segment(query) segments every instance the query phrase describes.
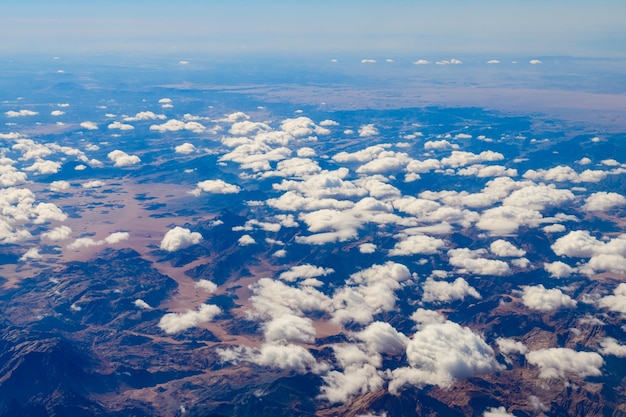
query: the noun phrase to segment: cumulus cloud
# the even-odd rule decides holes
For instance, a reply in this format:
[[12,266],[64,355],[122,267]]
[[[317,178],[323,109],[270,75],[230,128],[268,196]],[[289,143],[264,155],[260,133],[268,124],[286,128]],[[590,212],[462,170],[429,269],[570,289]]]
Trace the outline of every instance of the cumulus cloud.
[[6,111],[5,114],[7,117],[11,118],[29,116],[33,116],[38,114],[39,113],[34,111],[23,109],[22,110],[16,111]]
[[107,184],[103,181],[99,180],[91,180],[81,184],[81,187],[87,189],[98,188],[102,187]]
[[[79,238],[67,246],[67,249],[72,250],[76,250],[89,247],[96,246],[109,245],[113,245],[123,241],[127,240],[130,236],[128,232],[114,232],[109,235],[104,239],[100,240],[96,240],[88,237],[83,238]],[[69,231],[65,230],[58,230],[58,235],[62,236]]]
[[84,128],[88,130],[96,130],[98,129],[98,125],[94,122],[90,121],[85,121],[80,123],[80,127]]
[[614,290],[613,295],[605,296],[599,299],[598,303],[599,307],[604,308],[608,308],[609,310],[619,312],[626,315],[626,283],[620,283]]
[[421,59],[414,61],[413,64],[418,65],[426,65],[430,64],[430,62],[424,59]]
[[531,309],[542,311],[549,311],[561,308],[573,308],[577,305],[576,301],[564,293],[559,289],[547,289],[541,284],[534,286],[527,286],[523,288],[522,301],[525,306]]
[[605,356],[611,355],[622,358],[626,357],[626,345],[619,344],[617,340],[613,338],[609,337],[604,337],[599,343],[600,346],[599,353]]
[[490,244],[490,251],[497,256],[504,257],[521,257],[525,255],[526,251],[518,248],[509,242],[501,239],[498,239]]
[[151,120],[164,119],[167,117],[164,115],[160,114],[156,114],[150,111],[142,111],[133,116],[128,116],[123,118],[123,121],[140,121]]
[[245,234],[238,239],[238,244],[241,246],[247,246],[252,245],[257,243],[255,239],[251,236],[247,234]]
[[130,155],[120,150],[115,150],[108,153],[107,156],[113,162],[116,167],[122,167],[131,166],[141,162],[140,158],[135,155]]
[[175,147],[175,152],[181,154],[190,154],[195,152],[196,148],[193,144],[189,143],[184,143]]
[[216,291],[218,287],[216,284],[208,280],[204,279],[199,279],[195,284],[195,286],[204,290],[210,293],[212,293]]
[[398,368],[392,371],[392,379],[389,384],[389,391],[395,394],[399,392],[403,386],[412,385],[420,387],[426,385],[437,385],[443,387],[448,387],[457,380],[471,377],[475,375],[492,372],[500,368],[495,358],[492,348],[476,333],[453,322],[448,321],[444,323],[428,325],[414,335],[407,345],[406,354],[410,367]]
[[172,334],[179,333],[190,328],[198,326],[200,324],[211,321],[215,317],[221,313],[221,309],[217,306],[208,304],[201,304],[197,310],[198,311],[189,310],[183,313],[169,313],[164,315],[160,320],[158,324],[159,327],[168,334]]
[[125,124],[118,121],[116,121],[108,125],[108,129],[118,129],[124,131],[133,130],[134,128],[134,126],[129,124]]
[[483,412],[483,417],[515,417],[514,415],[507,412],[505,407],[501,406],[499,407],[492,407],[488,409]]
[[377,248],[377,246],[375,244],[371,243],[364,243],[360,245],[359,246],[359,252],[365,254],[370,254],[375,252]]
[[325,268],[316,266],[309,264],[304,264],[291,267],[289,270],[283,272],[279,275],[279,279],[289,282],[293,282],[300,279],[315,278],[328,275],[334,272],[334,269],[330,268]]
[[457,268],[459,273],[470,273],[482,275],[492,275],[501,276],[510,274],[510,267],[505,261],[489,259],[482,257],[487,253],[485,249],[473,250],[465,248],[460,248],[458,249],[452,249],[448,251],[449,263]]
[[422,284],[423,293],[422,300],[423,302],[442,303],[447,303],[458,300],[463,300],[468,295],[477,299],[481,299],[481,297],[477,290],[469,285],[467,281],[462,278],[458,278],[452,283],[445,281],[436,280],[430,277]]
[[196,195],[200,195],[201,192],[205,192],[215,194],[234,194],[238,193],[242,190],[239,186],[227,183],[222,180],[206,180],[197,183],[197,188],[190,193]]
[[54,110],[49,113],[53,116],[57,117],[65,114],[65,112],[60,110]]
[[163,250],[170,252],[186,248],[192,245],[198,244],[202,239],[202,235],[197,232],[193,232],[189,229],[177,226],[167,232],[161,242],[160,247]]
[[63,192],[68,190],[71,186],[71,184],[67,181],[63,180],[59,180],[58,181],[54,181],[48,185],[51,192]]
[[499,161],[504,159],[504,155],[500,153],[488,150],[489,151],[484,151],[479,154],[475,154],[471,152],[463,151],[458,151],[454,150],[449,157],[442,158],[441,163],[445,166],[456,168],[468,165],[491,161]]
[[72,230],[69,226],[63,225],[54,228],[48,231],[41,234],[41,239],[54,242],[64,240],[70,237]]
[[43,258],[43,257],[39,252],[38,248],[34,247],[29,249],[19,258],[19,261],[23,261],[22,262],[30,260],[35,260]]
[[480,229],[490,232],[493,235],[499,235],[501,236],[513,234],[522,226],[536,227],[544,221],[543,217],[539,211],[523,207],[511,206],[501,206],[485,210],[476,224],[476,226]]
[[379,134],[378,129],[372,124],[368,124],[366,125],[362,125],[359,129],[358,133],[360,138],[361,137],[367,137],[374,136]]
[[583,209],[587,211],[605,211],[610,210],[617,207],[626,206],[626,197],[620,194],[612,192],[596,192],[591,195],[585,200],[585,204],[583,205]]
[[260,366],[283,370],[290,370],[302,374],[309,372],[318,373],[325,368],[318,364],[313,356],[309,351],[302,347],[297,345],[281,342],[273,342],[269,343],[265,343],[259,348],[249,348],[244,346],[228,349],[218,350],[218,355],[225,361],[235,363],[253,363]]
[[525,355],[529,363],[539,368],[539,378],[547,379],[558,378],[565,378],[566,375],[573,374],[581,378],[589,376],[602,376],[600,369],[605,362],[597,352],[580,352],[567,348],[548,348],[532,351]]
[[148,310],[153,308],[148,304],[148,303],[141,299],[136,299],[133,303],[135,306],[141,309],[145,309]]
[[151,131],[156,131],[160,133],[171,132],[177,132],[182,130],[186,130],[195,133],[201,133],[207,130],[205,126],[197,122],[193,121],[185,122],[175,119],[171,119],[164,123],[160,124],[151,125],[150,128]]
[[577,269],[570,266],[560,261],[556,261],[551,263],[544,263],[544,269],[549,273],[551,277],[556,278],[566,278],[577,271]]
[[32,171],[36,172],[40,174],[55,174],[60,170],[61,166],[60,162],[39,159],[31,165],[22,169],[25,171]]
[[526,354],[528,350],[526,346],[522,342],[513,340],[514,339],[498,337],[496,340],[497,345],[500,352],[506,355],[514,353]]
[[440,239],[425,235],[412,235],[396,243],[394,247],[389,252],[389,256],[405,256],[417,254],[433,254],[437,253],[439,249],[445,247],[445,242]]

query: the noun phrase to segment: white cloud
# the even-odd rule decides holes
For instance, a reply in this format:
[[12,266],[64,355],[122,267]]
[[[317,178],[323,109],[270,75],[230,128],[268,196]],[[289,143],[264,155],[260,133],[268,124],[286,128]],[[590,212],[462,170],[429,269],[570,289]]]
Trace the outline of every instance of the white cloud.
[[361,62],[362,64],[366,64],[371,63],[369,64],[376,63],[377,63],[377,61],[373,59],[362,59]]
[[141,309],[145,309],[148,310],[153,308],[148,304],[148,303],[141,299],[136,299],[133,303],[135,306]]
[[184,143],[175,147],[175,152],[181,154],[190,154],[195,152],[196,148],[193,144],[189,143]]
[[200,195],[201,192],[205,192],[215,194],[234,194],[238,193],[242,190],[239,186],[227,183],[222,180],[206,180],[197,183],[197,188],[190,193],[196,195]]
[[257,243],[254,238],[247,234],[245,234],[238,239],[238,244],[241,246],[247,246],[252,245]]
[[441,303],[447,303],[458,300],[463,300],[468,295],[481,300],[481,295],[462,278],[457,278],[454,282],[450,283],[446,281],[440,281],[429,277],[422,285],[423,292],[422,301],[424,302]]
[[151,120],[164,119],[167,117],[164,115],[160,114],[156,114],[150,111],[142,111],[131,117],[125,117],[124,116],[123,121],[140,121]]
[[626,357],[626,345],[619,344],[617,340],[613,338],[609,337],[605,337],[599,342],[600,346],[599,353],[605,356],[611,355],[622,358]]
[[626,283],[620,283],[614,290],[613,295],[605,296],[599,299],[598,303],[599,307],[603,308],[607,308],[611,311],[615,311],[626,315]]
[[[101,246],[107,244],[112,245],[128,239],[130,234],[126,232],[116,232],[111,234],[104,239],[100,240],[96,240],[88,237],[83,238],[79,238],[67,246],[67,249],[72,250],[78,250],[84,248],[95,246]],[[66,231],[62,231],[59,233],[63,233]]]
[[320,122],[319,125],[324,127],[335,126],[339,126],[339,123],[333,120],[327,119]]
[[424,149],[427,150],[437,150],[454,149],[458,149],[460,145],[456,144],[453,144],[446,140],[440,140],[436,141],[428,141],[424,143]]
[[493,60],[489,60],[485,63],[490,64],[499,64],[500,62],[500,61],[496,59],[491,59]]
[[606,211],[617,207],[626,206],[626,197],[620,194],[612,192],[596,192],[591,195],[585,200],[585,204],[583,205],[583,209],[589,211]]
[[184,313],[169,313],[164,315],[159,321],[158,326],[164,331],[169,334],[178,333],[203,323],[211,321],[216,316],[220,314],[221,310],[218,306],[206,304],[199,305],[198,311],[189,310]]
[[418,308],[410,317],[416,324],[416,328],[420,330],[429,325],[434,324],[439,324],[444,323],[447,321],[445,316],[437,311],[433,310],[429,310],[422,308]]
[[41,236],[42,239],[52,241],[54,242],[64,240],[70,237],[72,230],[69,226],[63,225],[52,229],[50,231],[42,233]]
[[504,159],[504,155],[500,153],[488,150],[489,151],[484,151],[479,154],[475,154],[471,152],[463,151],[458,151],[454,150],[449,157],[442,158],[441,163],[442,165],[454,168],[474,164],[491,161],[499,161]]
[[582,378],[589,376],[602,376],[600,369],[604,365],[604,361],[598,353],[592,352],[580,352],[567,348],[549,348],[532,351],[525,355],[529,363],[539,368],[539,378],[547,379],[558,378],[565,378],[566,374],[574,374]]
[[523,174],[523,178],[536,181],[539,180],[557,182],[567,182],[569,181],[577,183],[582,182],[598,182],[606,178],[607,174],[605,171],[597,170],[585,170],[579,174],[572,168],[568,166],[558,166],[550,169],[528,170]]
[[91,180],[81,184],[82,188],[89,189],[102,187],[103,186],[107,184],[103,181],[99,180]]
[[501,239],[498,239],[490,244],[490,251],[497,256],[504,257],[521,257],[525,255],[526,251],[518,248],[509,242]]
[[115,150],[108,153],[107,156],[113,162],[116,167],[122,167],[131,166],[141,162],[140,158],[135,155],[130,155],[120,150]]
[[57,117],[65,114],[65,112],[60,110],[54,110],[49,113],[53,116]]
[[108,125],[108,129],[118,129],[124,131],[131,130],[135,129],[133,128],[135,127],[129,124],[125,124],[118,121],[116,121]]
[[430,64],[430,62],[424,59],[421,59],[414,61],[413,64],[418,65],[426,65]]
[[310,136],[315,134],[320,135],[326,135],[331,133],[328,129],[316,125],[310,118],[306,117],[297,117],[299,118],[286,119],[281,122],[281,129],[289,134],[294,137],[305,137]]
[[543,61],[536,59],[532,59],[534,60],[530,60],[529,63],[533,65],[541,64],[542,62]]
[[39,113],[34,111],[22,109],[23,110],[15,111],[9,111],[5,112],[5,115],[10,118],[18,117],[31,116],[37,115]]
[[279,275],[279,279],[289,282],[293,282],[299,280],[299,279],[314,278],[328,275],[333,273],[335,269],[329,268],[318,267],[310,264],[303,264],[301,265],[293,266],[288,270],[283,272]]
[[576,198],[570,190],[564,189],[558,189],[554,186],[538,185],[529,185],[512,192],[509,196],[502,201],[502,205],[520,207],[540,211],[550,206],[559,206],[570,202]]
[[406,354],[410,367],[398,368],[392,371],[392,379],[389,384],[389,392],[397,394],[404,385],[412,385],[420,387],[426,385],[437,385],[441,387],[449,387],[455,380],[468,378],[475,375],[493,372],[501,368],[495,359],[493,350],[480,336],[468,328],[464,328],[455,323],[448,321],[444,323],[428,325],[414,335],[408,344]]
[[290,370],[302,374],[309,372],[319,373],[324,367],[317,364],[315,359],[309,351],[302,347],[297,345],[280,342],[273,342],[271,343],[265,343],[259,348],[250,348],[242,346],[231,349],[218,350],[218,354],[222,360],[235,363],[248,362],[258,365],[275,369]]
[[406,256],[416,254],[433,254],[437,253],[439,249],[445,247],[445,242],[440,239],[425,235],[412,235],[396,243],[393,249],[389,251],[389,256]]
[[544,269],[549,273],[551,277],[556,278],[566,278],[577,271],[577,269],[570,266],[560,261],[556,261],[551,263],[544,263]]
[[202,239],[202,235],[197,232],[193,232],[189,229],[177,226],[168,231],[165,235],[160,244],[160,248],[169,252],[173,252],[199,243]]
[[34,247],[32,247],[19,258],[19,261],[23,261],[22,262],[30,260],[35,260],[43,258],[43,257],[39,252],[38,248]]
[[509,235],[514,233],[522,226],[536,227],[543,221],[543,217],[539,211],[530,209],[524,207],[510,206],[501,206],[485,210],[476,224],[479,229],[485,230],[489,232],[493,235]]
[[164,123],[160,124],[151,125],[150,128],[151,131],[157,131],[160,133],[171,132],[175,132],[183,130],[187,130],[196,133],[201,133],[207,130],[205,126],[197,122],[193,121],[185,122],[174,119],[171,119]]
[[541,284],[534,286],[526,286],[523,288],[522,301],[525,306],[531,309],[542,311],[549,311],[561,308],[573,308],[577,305],[576,301],[564,293],[559,289],[547,289]]
[[558,233],[563,232],[567,229],[564,225],[560,224],[551,224],[553,225],[548,225],[543,227],[542,230],[546,233]]
[[377,248],[377,246],[375,244],[371,243],[364,243],[360,245],[359,246],[359,252],[365,254],[370,254],[375,252]]
[[316,332],[311,319],[287,313],[274,317],[270,320],[264,323],[263,327],[265,340],[270,342],[282,341],[300,343],[313,343],[315,340]]
[[61,164],[55,161],[45,160],[38,159],[31,165],[22,169],[25,171],[34,171],[40,174],[53,174],[58,172],[61,168]]
[[513,340],[514,339],[498,337],[496,340],[500,352],[506,355],[513,353],[526,354],[528,350],[526,346],[522,342]]
[[358,133],[360,138],[361,137],[367,137],[374,136],[379,134],[378,129],[372,124],[368,124],[366,125],[362,125],[359,129]]
[[507,412],[505,407],[501,406],[499,407],[492,407],[488,409],[483,412],[483,417],[515,417],[514,415]]
[[494,260],[481,257],[486,254],[486,250],[482,249],[476,250],[472,250],[465,248],[460,248],[458,249],[452,249],[448,251],[449,261],[450,264],[458,268],[460,273],[470,273],[482,275],[492,275],[501,276],[510,274],[510,267],[506,262],[499,260]]
[[204,290],[210,293],[212,293],[216,291],[218,287],[216,284],[208,280],[204,279],[201,279],[195,282],[195,286]]

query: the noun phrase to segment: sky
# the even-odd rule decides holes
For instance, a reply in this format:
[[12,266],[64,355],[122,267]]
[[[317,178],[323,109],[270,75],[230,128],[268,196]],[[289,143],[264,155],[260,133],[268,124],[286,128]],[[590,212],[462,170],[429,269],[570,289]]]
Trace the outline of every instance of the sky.
[[213,51],[231,53],[247,52],[330,53],[350,52],[365,53],[387,52],[401,54],[474,53],[528,54],[619,57],[626,55],[626,32],[623,22],[626,11],[626,3],[620,0],[574,1],[554,0],[548,1],[480,0],[473,1],[449,0],[439,2],[399,0],[382,1],[362,0],[319,0],[314,2],[276,0],[260,1],[234,0],[230,1],[194,0],[169,1],[159,0],[57,1],[28,0],[19,2],[5,2],[0,8],[0,53],[45,53],[136,52],[161,53]]

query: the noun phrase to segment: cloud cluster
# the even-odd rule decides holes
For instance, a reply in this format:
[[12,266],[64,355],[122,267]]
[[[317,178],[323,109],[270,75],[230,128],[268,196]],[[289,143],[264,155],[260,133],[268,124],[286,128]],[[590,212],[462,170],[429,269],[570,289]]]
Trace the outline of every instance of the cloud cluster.
[[462,278],[457,278],[454,282],[440,281],[429,277],[422,285],[423,292],[422,301],[428,303],[447,303],[458,300],[463,300],[468,295],[477,299],[481,299],[481,297],[477,290],[469,285],[467,281]]
[[444,323],[428,325],[414,335],[407,345],[406,354],[410,367],[397,368],[392,371],[393,378],[389,383],[389,391],[396,394],[406,385],[418,386],[433,385],[448,387],[457,380],[471,377],[475,375],[492,372],[500,368],[495,358],[492,348],[476,333],[453,322],[448,321]]
[[[84,248],[95,246],[113,245],[128,239],[130,236],[128,232],[115,232],[112,233],[104,239],[100,240],[96,240],[87,237],[83,238],[79,238],[67,246],[67,249],[72,250],[78,250]],[[68,230],[57,230],[59,233],[59,237],[64,238],[63,234],[64,235]]]
[[150,131],[156,131],[160,133],[171,132],[177,132],[183,130],[191,131],[191,132],[199,134],[204,132],[207,128],[205,126],[197,122],[193,121],[186,122],[174,119],[172,119],[162,124],[155,124],[150,126]]

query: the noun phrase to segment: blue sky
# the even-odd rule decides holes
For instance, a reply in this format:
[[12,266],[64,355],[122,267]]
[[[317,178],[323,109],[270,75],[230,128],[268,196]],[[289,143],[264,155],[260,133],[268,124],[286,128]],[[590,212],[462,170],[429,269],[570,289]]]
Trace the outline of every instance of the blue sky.
[[120,51],[173,52],[292,52],[426,54],[496,53],[500,54],[602,56],[626,56],[626,30],[622,19],[626,14],[626,2],[619,0],[577,1],[450,0],[435,2],[399,0],[377,1],[334,0],[298,1],[271,0],[262,2],[241,0],[223,1],[169,1],[157,0],[57,1],[29,0],[0,5],[0,52],[18,52],[75,53]]

